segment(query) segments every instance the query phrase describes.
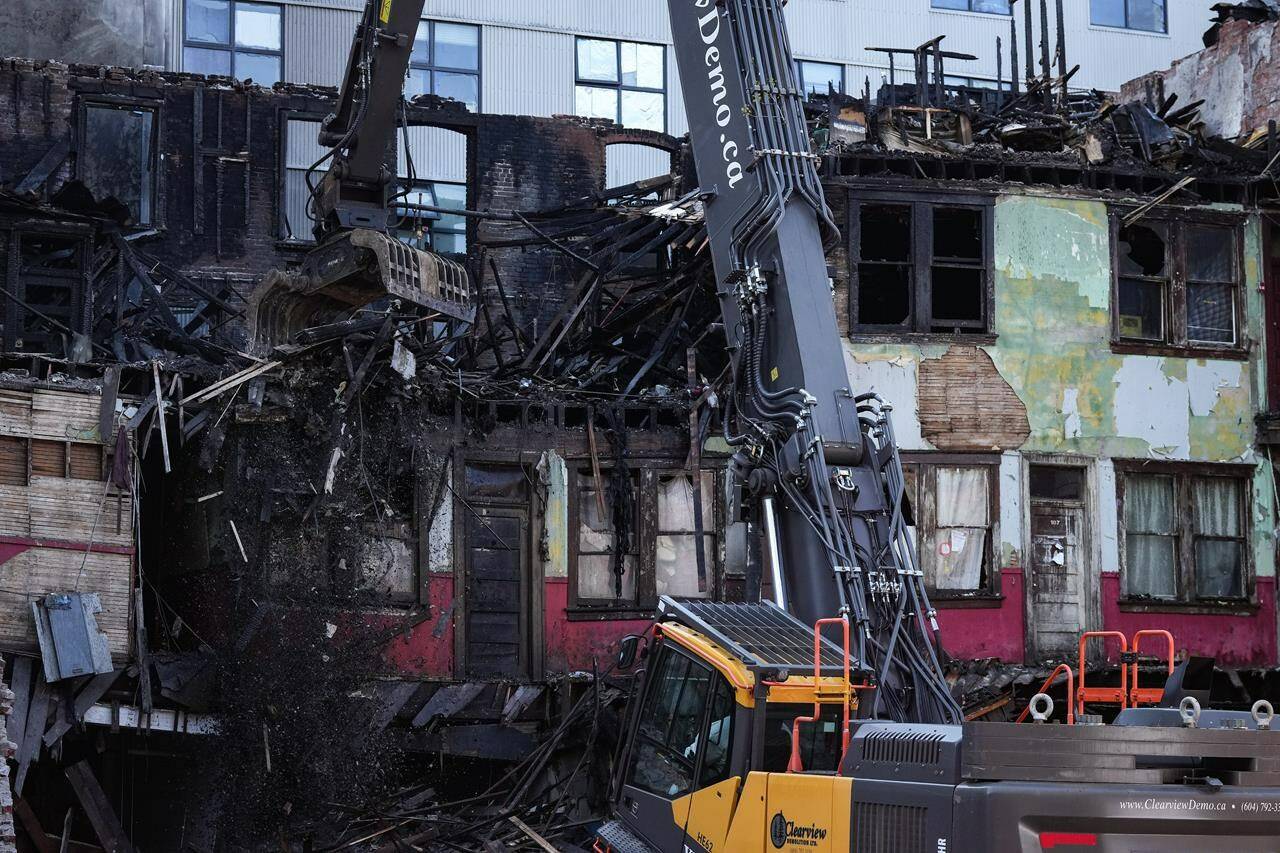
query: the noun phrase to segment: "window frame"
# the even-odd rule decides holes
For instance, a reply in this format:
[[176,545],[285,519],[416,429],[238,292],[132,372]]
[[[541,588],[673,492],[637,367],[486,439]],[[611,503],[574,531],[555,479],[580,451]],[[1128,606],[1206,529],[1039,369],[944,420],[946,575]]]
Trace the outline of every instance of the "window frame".
[[[1255,467],[1249,464],[1173,462],[1117,459],[1113,462],[1116,474],[1117,539],[1120,575],[1120,604],[1127,609],[1142,611],[1190,611],[1215,612],[1257,607],[1251,512]],[[1168,476],[1174,480],[1175,557],[1177,569],[1175,576],[1176,595],[1172,598],[1160,598],[1130,594],[1128,587],[1127,527],[1125,513],[1126,478],[1134,476]],[[1241,524],[1241,597],[1201,597],[1197,594],[1195,544],[1199,537],[1195,531],[1193,487],[1195,480],[1220,479],[1236,482],[1240,486],[1238,495]]]
[[[420,18],[420,24],[428,24],[429,57],[430,61],[425,63],[414,61],[411,54],[408,71],[429,71],[431,75],[431,85],[427,93],[436,95],[435,76],[436,72],[467,75],[476,77],[476,105],[475,114],[483,113],[483,29],[482,25],[459,21],[452,21],[429,18]],[[435,60],[435,31],[438,24],[470,27],[476,31],[476,65],[474,69],[461,68],[452,66],[438,65]],[[415,35],[415,45],[418,40]]]
[[[135,227],[163,227],[160,173],[160,147],[159,145],[162,101],[104,95],[82,96],[77,97],[76,114],[76,127],[74,132],[75,148],[76,153],[84,150],[87,145],[88,113],[90,109],[112,109],[130,112],[141,111],[149,112],[152,118],[149,141],[149,185],[145,189],[150,195],[150,216],[144,220],[140,217],[135,223]],[[84,181],[83,165],[81,157],[75,156],[74,173],[77,180]]]
[[[840,72],[840,82],[837,92],[842,94],[846,92],[848,80],[848,68],[844,63],[810,59],[797,58],[795,61],[797,81],[806,98],[810,95],[805,79],[804,69],[805,65],[815,65],[839,68]],[[827,91],[816,91],[812,94],[827,95]]]
[[[1166,279],[1168,284],[1163,303],[1163,335],[1161,340],[1123,337],[1120,325],[1120,291],[1122,279],[1156,280],[1142,275],[1124,275],[1121,270],[1120,237],[1124,216],[1136,208],[1132,206],[1113,206],[1109,218],[1111,246],[1111,348],[1114,353],[1239,360],[1248,360],[1251,344],[1247,331],[1244,218],[1236,214],[1163,208],[1151,211],[1134,225],[1147,220],[1159,223],[1166,228]],[[1188,300],[1187,233],[1190,227],[1224,227],[1230,230],[1234,244],[1231,255],[1234,263],[1233,306],[1236,342],[1231,344],[1191,341],[1188,336]]]
[[[277,184],[278,188],[276,235],[277,244],[284,247],[300,247],[309,248],[315,245],[315,239],[311,229],[314,224],[309,217],[301,224],[305,231],[300,234],[297,223],[288,222],[288,174],[295,169],[289,166],[289,139],[290,125],[295,122],[322,122],[326,116],[316,112],[281,109],[277,115],[279,131]],[[322,174],[317,172],[317,181]],[[286,234],[286,225],[291,233]]]
[[[570,621],[600,619],[650,618],[658,600],[656,558],[658,531],[658,485],[662,475],[690,473],[683,461],[654,459],[630,459],[627,464],[639,481],[636,499],[637,574],[635,600],[583,598],[579,592],[579,569],[582,478],[592,476],[583,469],[590,469],[590,457],[573,456],[566,459],[568,474],[568,563],[569,591],[567,612]],[[703,519],[703,537],[713,537],[712,563],[708,568],[709,590],[705,600],[721,600],[725,586],[724,567],[724,537],[722,488],[723,468],[704,461],[700,472],[713,475],[715,488],[712,497],[712,517]],[[601,460],[601,475],[605,478],[611,475],[613,465]]]
[[[998,541],[1000,534],[1000,454],[943,453],[926,451],[905,451],[901,453],[903,467],[916,468],[916,495],[906,495],[911,504],[916,534],[916,551],[930,600],[945,608],[948,603],[971,601],[998,601],[1004,599],[1001,591]],[[926,549],[922,546],[937,532],[937,511],[936,472],[937,468],[968,468],[985,470],[987,475],[988,507],[988,533],[984,556],[983,576],[978,587],[972,590],[940,590],[935,587],[936,566],[926,563]],[[931,498],[927,503],[918,499],[927,484]],[[934,553],[929,548],[928,553],[931,559]]]
[[[918,193],[850,189],[847,198],[848,305],[847,321],[850,339],[871,341],[934,340],[975,344],[994,343],[996,339],[994,320],[994,257],[995,197],[987,194],[938,192]],[[932,301],[933,231],[933,210],[939,207],[978,210],[982,217],[982,238],[983,314],[982,329],[969,332],[933,331]],[[910,269],[912,306],[906,323],[899,326],[880,324],[859,324],[858,318],[861,253],[861,209],[864,204],[883,204],[910,207],[912,212]],[[919,214],[922,209],[928,209],[927,225]],[[921,305],[928,305],[927,313],[918,310]],[[928,276],[920,276],[921,268],[928,271]]]
[[[284,30],[285,2],[259,2],[259,0],[229,0],[229,24],[228,39],[227,43],[194,41],[189,38],[187,30],[187,18],[186,13],[189,0],[182,0],[182,25],[183,29],[182,52],[182,69],[190,73],[186,68],[186,52],[189,48],[222,51],[230,54],[230,77],[237,80],[244,79],[236,74],[236,53],[245,53],[254,55],[276,57],[279,61],[279,82],[285,82],[284,53]],[[236,41],[236,6],[242,3],[257,6],[272,6],[278,10],[280,25],[280,47],[277,51],[267,48],[237,46]]]
[[1121,25],[1099,23],[1094,20],[1094,4],[1097,0],[1089,0],[1089,26],[1112,30],[1120,30],[1131,32],[1169,36],[1169,0],[1162,0],[1162,10],[1163,14],[1162,29],[1156,30],[1135,27],[1130,24],[1130,0],[1120,0],[1123,6],[1125,23]]
[[1009,3],[1009,12],[992,12],[973,8],[976,0],[966,0],[967,9],[958,9],[937,5],[938,0],[930,0],[930,11],[953,12],[967,14],[992,15],[1009,18],[1013,17],[1012,2]]
[[[625,124],[622,120],[622,92],[630,91],[661,95],[663,100],[662,127],[658,132],[667,133],[670,126],[670,77],[668,69],[667,47],[665,44],[625,39],[604,38],[591,35],[575,35],[574,44],[574,93],[576,113],[576,92],[579,87],[602,88],[616,90],[614,122],[619,126],[634,130],[650,130],[646,128],[636,128]],[[661,89],[623,84],[621,78],[621,48],[624,43],[650,47],[656,47],[662,50],[662,66],[663,82]],[[579,46],[582,41],[612,42],[615,49],[615,67],[618,71],[618,80],[614,82],[597,80],[582,77]]]

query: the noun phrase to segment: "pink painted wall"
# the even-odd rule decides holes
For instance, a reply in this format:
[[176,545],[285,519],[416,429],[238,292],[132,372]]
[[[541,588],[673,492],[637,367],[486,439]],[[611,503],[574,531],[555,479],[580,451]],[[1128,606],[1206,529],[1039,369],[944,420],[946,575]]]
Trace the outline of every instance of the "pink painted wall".
[[[628,634],[645,632],[650,620],[569,621],[567,616],[568,584],[566,579],[547,579],[544,590],[544,670],[547,675],[576,671],[591,671],[594,658],[602,670],[608,667],[616,655],[620,638]],[[434,635],[442,613],[448,612],[453,600],[453,577],[433,574],[429,579],[430,618],[397,635],[382,646],[380,653],[385,668],[399,675],[451,679],[454,675],[453,642],[453,619],[462,617],[458,612],[448,619],[439,637]],[[356,623],[365,631],[390,631],[402,623],[402,617],[396,615],[362,614]]]
[[[1120,578],[1118,573],[1104,572],[1101,576],[1104,629],[1121,631],[1128,637],[1142,629],[1165,629],[1173,634],[1179,652],[1215,657],[1219,666],[1238,667],[1270,667],[1278,664],[1277,635],[1276,584],[1275,578],[1256,578],[1257,611],[1246,615],[1216,614],[1192,614],[1173,612],[1121,612],[1120,607]],[[1158,642],[1152,639],[1150,646],[1142,645],[1144,654],[1161,654]]]
[[935,602],[943,647],[950,656],[960,659],[982,659],[995,658],[1005,662],[1022,663],[1024,656],[1024,579],[1022,568],[1010,567],[1001,570],[1001,591],[1003,598],[997,607],[948,607],[946,602]]

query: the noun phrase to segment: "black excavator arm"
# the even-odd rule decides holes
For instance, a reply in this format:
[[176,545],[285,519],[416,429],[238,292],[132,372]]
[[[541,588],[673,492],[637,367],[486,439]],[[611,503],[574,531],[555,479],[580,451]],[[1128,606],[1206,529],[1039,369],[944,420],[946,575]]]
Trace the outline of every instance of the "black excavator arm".
[[307,326],[333,322],[346,316],[351,310],[387,298],[463,322],[472,322],[475,312],[473,294],[465,268],[453,260],[406,246],[390,233],[397,176],[387,166],[397,129],[404,117],[403,86],[425,0],[367,0],[356,30],[335,109],[322,123],[318,138],[327,153],[308,170],[308,179],[327,162],[327,170],[312,191],[310,208],[317,244],[296,271],[273,271],[249,298],[250,331],[253,349],[266,353]]
[[669,0],[671,23],[735,381],[726,408],[727,441],[736,448],[728,504],[757,515],[765,535],[777,603],[807,623],[844,613],[854,623],[856,659],[878,683],[862,713],[899,721],[953,723],[961,719],[939,664],[935,623],[902,510],[903,477],[886,403],[850,387],[823,250],[839,234],[824,197],[803,114],[803,99],[783,18],[783,0]]

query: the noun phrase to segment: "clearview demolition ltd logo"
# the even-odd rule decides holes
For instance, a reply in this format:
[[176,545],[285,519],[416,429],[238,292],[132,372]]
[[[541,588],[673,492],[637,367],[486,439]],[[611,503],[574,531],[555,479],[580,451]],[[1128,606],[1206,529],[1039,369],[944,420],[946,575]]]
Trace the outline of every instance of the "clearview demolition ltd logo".
[[819,843],[827,837],[828,830],[815,824],[799,825],[787,819],[781,811],[773,816],[770,826],[770,840],[775,848],[780,849],[786,846],[801,847],[817,847]]

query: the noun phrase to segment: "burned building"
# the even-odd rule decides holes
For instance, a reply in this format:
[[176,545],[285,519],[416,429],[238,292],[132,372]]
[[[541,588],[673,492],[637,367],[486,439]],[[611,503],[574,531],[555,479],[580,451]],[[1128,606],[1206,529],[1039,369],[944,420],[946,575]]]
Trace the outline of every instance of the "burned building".
[[[429,767],[494,806],[494,761],[525,761],[530,781],[498,814],[581,815],[595,777],[580,755],[607,735],[618,639],[647,628],[657,596],[749,601],[769,592],[752,526],[726,512],[723,343],[696,183],[681,139],[596,120],[479,115],[428,94],[409,101],[387,168],[399,177],[397,236],[467,270],[469,320],[386,296],[340,310],[300,302],[288,335],[260,335],[271,271],[297,269],[313,245],[308,211],[318,123],[332,107],[333,90],[284,84],[268,89],[216,77],[8,60],[0,69],[1,226],[4,372],[0,376],[0,540],[12,612],[0,631],[15,701],[9,724],[23,833],[156,849],[232,849],[322,841],[394,843],[472,827],[469,813],[442,814],[428,790],[394,800],[398,823],[360,809]],[[1170,629],[1181,653],[1214,656],[1237,677],[1237,702],[1276,679],[1275,490],[1267,435],[1254,420],[1272,407],[1270,288],[1275,132],[1246,147],[1205,131],[1188,105],[1144,96],[1128,103],[1069,88],[1070,70],[1025,47],[1017,83],[993,90],[953,82],[938,40],[912,50],[916,71],[858,99],[832,94],[810,102],[826,192],[844,232],[828,261],[851,386],[893,402],[923,568],[963,692],[971,660],[996,660],[1021,676],[1075,655],[1081,631]],[[107,648],[81,671],[50,670],[51,650],[90,647],[97,631]],[[1014,709],[1012,678],[967,704],[975,715]],[[611,187],[636,152],[663,161],[662,175]],[[84,638],[35,622],[62,595]]]

